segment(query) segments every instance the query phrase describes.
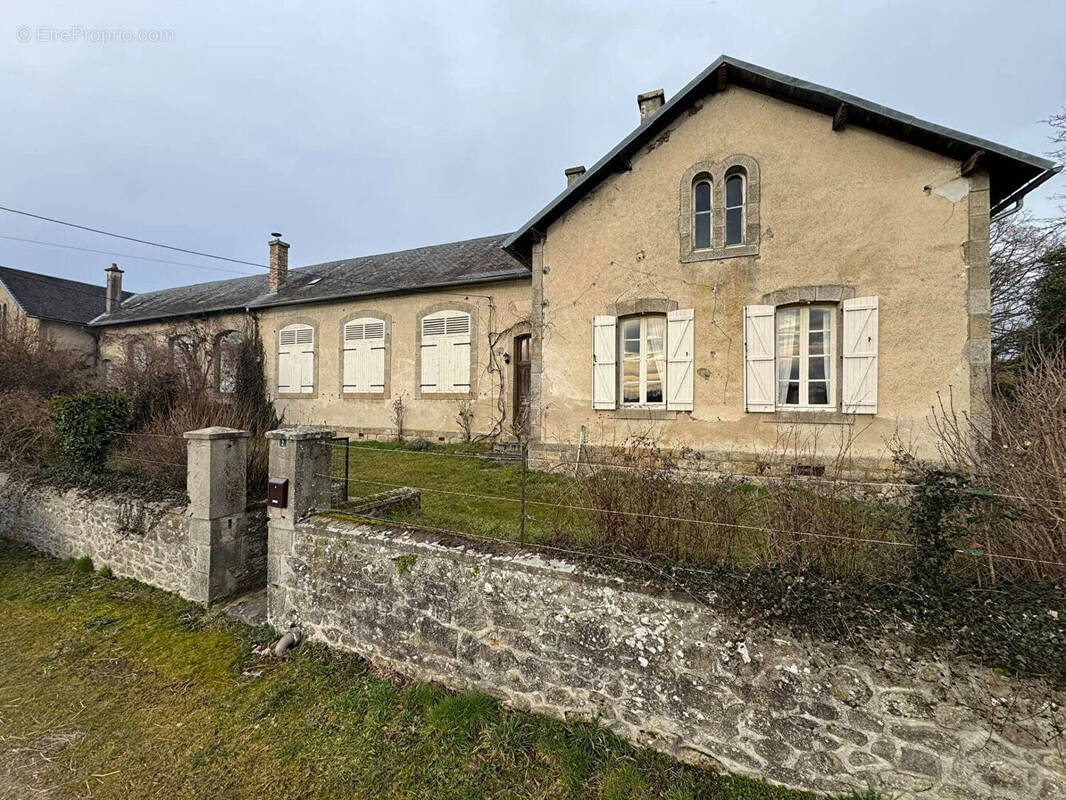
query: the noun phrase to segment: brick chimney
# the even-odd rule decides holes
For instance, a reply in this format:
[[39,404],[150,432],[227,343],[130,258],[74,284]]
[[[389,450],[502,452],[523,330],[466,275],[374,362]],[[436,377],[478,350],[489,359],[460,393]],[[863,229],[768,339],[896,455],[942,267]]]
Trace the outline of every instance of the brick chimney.
[[579,180],[586,173],[586,169],[583,165],[569,168],[565,170],[565,174],[567,182],[567,187],[571,186]]
[[648,120],[664,105],[665,99],[664,91],[659,89],[637,95],[637,101],[640,113],[640,120],[642,125]]
[[116,263],[112,263],[110,267],[105,270],[106,278],[105,310],[107,314],[115,310],[117,311],[122,301],[122,280],[123,270],[119,269]]
[[271,292],[276,292],[287,282],[288,266],[288,253],[290,245],[281,240],[281,233],[271,233],[272,238],[269,242],[269,286]]

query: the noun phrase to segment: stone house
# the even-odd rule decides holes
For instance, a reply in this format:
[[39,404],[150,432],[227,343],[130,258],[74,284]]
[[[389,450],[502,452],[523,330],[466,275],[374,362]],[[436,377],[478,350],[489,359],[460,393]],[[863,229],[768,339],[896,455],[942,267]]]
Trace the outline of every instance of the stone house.
[[[53,344],[56,348],[79,354],[91,364],[96,352],[96,331],[90,324],[93,319],[109,310],[109,300],[105,287],[7,267],[0,267],[0,330],[7,331],[23,325],[34,335]],[[117,306],[121,298],[112,298]],[[133,296],[126,292],[122,298]]]
[[716,462],[753,464],[786,452],[817,464],[845,449],[859,468],[878,470],[888,466],[888,442],[897,437],[926,457],[936,454],[926,418],[939,396],[980,420],[990,366],[988,245],[990,220],[1020,206],[1023,196],[1059,171],[1052,162],[744,62],[721,56],[667,103],[661,90],[638,96],[639,125],[593,167],[566,169],[566,189],[513,234],[287,270],[288,246],[277,237],[270,242],[271,274],[139,295],[97,319],[102,353],[121,358],[129,336],[179,337],[190,321],[211,319],[220,334],[250,324],[262,335],[276,404],[290,422],[326,425],[366,437],[393,434],[392,402],[404,398],[407,430],[448,440],[458,436],[457,409],[468,402],[476,433],[504,435],[518,416],[537,450],[550,459],[572,453],[577,446],[653,442],[672,449],[696,449]]

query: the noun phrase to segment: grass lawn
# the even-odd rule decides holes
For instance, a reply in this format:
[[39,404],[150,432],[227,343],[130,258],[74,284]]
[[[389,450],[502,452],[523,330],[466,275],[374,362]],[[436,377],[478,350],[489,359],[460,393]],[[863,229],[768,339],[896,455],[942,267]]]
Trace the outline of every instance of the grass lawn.
[[[562,544],[601,551],[621,545],[653,560],[705,565],[727,564],[746,568],[773,565],[797,568],[788,555],[798,549],[807,552],[808,561],[833,576],[892,576],[899,568],[898,549],[848,538],[899,539],[905,528],[905,509],[901,505],[836,497],[809,503],[811,513],[782,518],[781,501],[795,509],[795,501],[819,496],[811,489],[793,486],[787,500],[764,486],[740,482],[726,483],[705,475],[702,483],[680,484],[680,471],[668,489],[626,501],[627,492],[617,491],[608,495],[623,503],[621,513],[606,521],[587,510],[604,504],[566,468],[552,472],[528,471],[526,478],[527,515],[525,541]],[[519,539],[522,468],[518,463],[498,463],[472,456],[473,445],[434,445],[424,452],[407,451],[395,443],[353,441],[349,449],[349,497],[361,497],[404,485],[423,489],[421,511],[396,513],[389,517],[397,522],[509,539]],[[335,449],[333,475],[343,475],[343,448]],[[701,524],[638,517],[649,512],[665,517],[702,520]],[[623,479],[638,484],[648,474],[615,471]],[[631,534],[644,523],[657,530],[648,536]],[[790,525],[814,536],[791,536],[787,529]]]
[[259,798],[268,796],[370,798],[658,798],[716,800],[794,800],[811,796],[682,766],[652,752],[633,749],[594,725],[570,725],[501,709],[493,699],[477,694],[450,694],[428,684],[404,684],[374,672],[364,661],[303,644],[289,661],[279,663],[255,653],[272,636],[267,629],[253,629],[136,582],[111,578],[53,560],[0,538],[0,605],[5,621],[0,664],[0,798]]
[[[422,492],[422,510],[416,514],[396,515],[394,519],[428,526],[448,528],[464,532],[510,539],[518,538],[520,526],[521,465],[511,463],[498,463],[469,455],[477,450],[477,445],[434,445],[427,451],[408,451],[394,443],[355,441],[349,449],[349,497],[361,497],[383,491],[398,485],[443,490]],[[590,523],[587,513],[561,507],[566,505],[581,506],[583,502],[578,484],[569,475],[529,470],[527,474],[527,508],[526,537],[532,541],[548,541],[556,529],[587,529]],[[510,500],[471,497],[466,495],[486,495]]]

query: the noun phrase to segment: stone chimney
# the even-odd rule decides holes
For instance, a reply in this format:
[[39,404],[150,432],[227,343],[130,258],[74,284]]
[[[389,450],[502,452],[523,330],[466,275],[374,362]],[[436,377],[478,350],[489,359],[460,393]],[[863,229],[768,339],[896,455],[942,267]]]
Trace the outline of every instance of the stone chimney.
[[583,165],[569,168],[565,170],[565,174],[567,182],[567,187],[571,186],[579,180],[586,173],[586,169]]
[[640,113],[640,120],[642,125],[648,120],[664,105],[665,99],[664,91],[661,89],[660,89],[637,95],[637,101]]
[[112,263],[110,267],[105,270],[106,278],[105,312],[110,314],[113,310],[117,311],[122,301],[122,280],[123,270],[119,269],[116,263]]
[[290,245],[281,240],[281,233],[271,232],[272,238],[269,242],[269,286],[271,292],[276,292],[287,282],[288,264],[288,253]]

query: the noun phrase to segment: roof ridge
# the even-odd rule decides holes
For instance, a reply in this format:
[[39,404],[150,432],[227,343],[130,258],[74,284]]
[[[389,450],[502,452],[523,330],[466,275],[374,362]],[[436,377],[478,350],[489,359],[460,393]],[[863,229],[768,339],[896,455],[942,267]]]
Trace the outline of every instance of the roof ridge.
[[0,270],[5,270],[30,276],[40,279],[44,279],[73,284],[78,286],[100,291],[102,293],[106,292],[106,286],[103,284],[95,284],[29,270],[4,265],[0,265]]

